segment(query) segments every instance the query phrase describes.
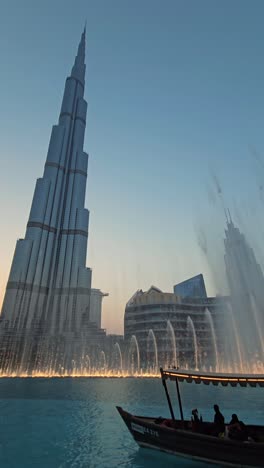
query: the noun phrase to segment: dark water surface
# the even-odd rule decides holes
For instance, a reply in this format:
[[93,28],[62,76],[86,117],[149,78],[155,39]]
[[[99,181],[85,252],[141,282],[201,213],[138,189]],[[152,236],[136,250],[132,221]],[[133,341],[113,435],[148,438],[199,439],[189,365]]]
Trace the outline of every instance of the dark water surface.
[[[116,467],[155,468],[163,466],[172,467],[202,467],[207,465],[198,463],[149,450],[139,449],[133,440],[116,410],[114,406],[119,405],[136,414],[169,416],[164,392],[160,379],[103,379],[97,378],[38,379],[0,379],[0,468],[74,468],[95,467],[112,468]],[[245,388],[227,388],[190,384],[181,384],[181,389],[185,414],[189,419],[192,408],[198,407],[205,419],[213,419],[213,403],[219,404],[227,420],[231,418],[231,413],[236,412],[245,423],[264,423],[263,399],[264,393],[263,389]],[[175,397],[175,385],[169,382],[170,393]]]

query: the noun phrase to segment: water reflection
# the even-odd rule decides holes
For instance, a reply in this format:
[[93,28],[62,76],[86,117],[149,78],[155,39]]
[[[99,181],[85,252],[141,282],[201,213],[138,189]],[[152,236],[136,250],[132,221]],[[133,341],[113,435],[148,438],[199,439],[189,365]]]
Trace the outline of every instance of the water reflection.
[[[183,459],[138,448],[117,412],[115,406],[120,405],[133,413],[168,417],[169,413],[160,380],[156,379],[67,379],[0,379],[0,425],[6,429],[1,434],[0,466],[11,468],[23,467],[80,468],[107,468],[122,467],[135,468],[146,467],[157,468],[165,464],[170,467],[175,466],[207,466]],[[213,404],[218,402],[227,420],[235,411],[244,422],[263,422],[263,389],[253,388],[236,388],[210,387],[199,385],[181,384],[185,417],[190,418],[192,408],[197,407],[205,419],[213,419]],[[175,384],[171,383],[169,388],[177,413]]]

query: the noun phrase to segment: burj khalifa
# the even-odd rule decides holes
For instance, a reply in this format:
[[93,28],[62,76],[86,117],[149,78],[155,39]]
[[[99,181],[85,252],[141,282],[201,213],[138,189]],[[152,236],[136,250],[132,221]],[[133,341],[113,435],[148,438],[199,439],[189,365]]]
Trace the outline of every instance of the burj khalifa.
[[88,236],[89,212],[84,206],[85,202],[88,156],[83,150],[86,123],[87,103],[84,98],[85,78],[85,31],[84,29],[70,76],[66,80],[63,98],[58,122],[52,129],[43,176],[37,180],[24,239],[19,239],[16,246],[3,304],[1,318],[6,328],[27,332],[41,329],[52,335],[79,331],[89,318],[89,306],[91,286],[91,270],[86,267],[86,259]]

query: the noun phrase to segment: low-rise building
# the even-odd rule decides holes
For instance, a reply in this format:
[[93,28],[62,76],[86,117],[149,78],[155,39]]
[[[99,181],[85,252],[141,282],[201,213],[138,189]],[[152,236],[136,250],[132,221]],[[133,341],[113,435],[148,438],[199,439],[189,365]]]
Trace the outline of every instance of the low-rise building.
[[129,349],[129,343],[137,343],[140,357],[141,367],[167,365],[200,367],[204,365],[216,368],[219,364],[224,345],[224,330],[223,323],[228,297],[183,297],[172,293],[164,292],[152,285],[148,291],[139,290],[131,297],[126,306],[124,321],[124,337]]

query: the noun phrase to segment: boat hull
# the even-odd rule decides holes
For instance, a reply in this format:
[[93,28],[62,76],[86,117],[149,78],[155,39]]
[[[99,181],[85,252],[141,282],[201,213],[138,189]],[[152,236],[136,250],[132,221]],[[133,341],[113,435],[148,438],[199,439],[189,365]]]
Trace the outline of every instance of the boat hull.
[[[221,438],[193,432],[193,431],[182,429],[173,429],[154,423],[154,419],[135,416],[125,411],[121,407],[116,407],[135,440],[142,447],[155,449],[179,456],[182,456],[197,460],[228,466],[241,467],[264,467],[264,443],[244,442],[234,441],[227,438]],[[179,426],[182,423],[178,422]]]

